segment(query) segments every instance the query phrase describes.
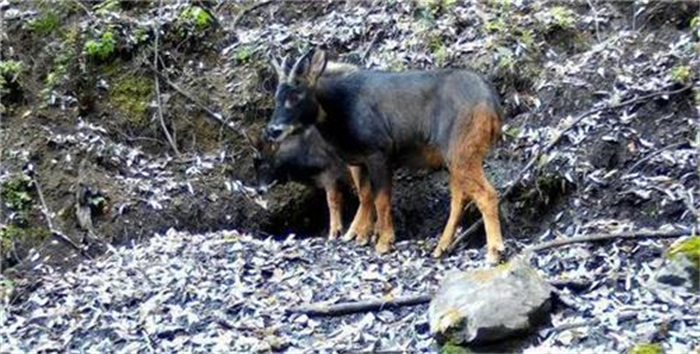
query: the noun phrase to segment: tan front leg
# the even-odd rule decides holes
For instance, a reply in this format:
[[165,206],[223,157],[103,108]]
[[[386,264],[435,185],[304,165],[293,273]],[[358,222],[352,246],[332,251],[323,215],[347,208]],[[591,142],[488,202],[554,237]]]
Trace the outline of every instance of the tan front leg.
[[350,171],[359,199],[359,206],[354,218],[348,230],[343,237],[343,241],[350,241],[357,238],[357,243],[362,246],[368,244],[370,236],[373,230],[373,224],[372,220],[374,211],[370,183],[367,175],[360,166],[351,166]]
[[337,184],[333,184],[332,186],[326,188],[327,201],[329,212],[329,219],[330,223],[329,228],[329,232],[328,236],[329,240],[333,240],[340,236],[342,232],[343,227],[342,222],[342,194],[339,189]]
[[378,236],[378,240],[375,249],[377,253],[382,254],[388,253],[392,250],[395,237],[393,222],[391,212],[391,192],[390,188],[384,188],[378,192],[375,202],[375,206],[377,213],[377,223],[376,228]]

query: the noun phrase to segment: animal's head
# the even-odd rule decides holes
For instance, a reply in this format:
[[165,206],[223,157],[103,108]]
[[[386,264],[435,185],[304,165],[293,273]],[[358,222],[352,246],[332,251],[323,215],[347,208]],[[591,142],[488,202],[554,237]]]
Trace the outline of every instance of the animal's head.
[[246,135],[253,150],[253,165],[255,173],[257,187],[260,191],[265,192],[277,182],[279,175],[279,169],[278,154],[280,143],[267,141],[265,139],[261,139],[258,135],[252,135],[246,134]]
[[301,57],[291,66],[292,61],[286,56],[281,63],[275,59],[271,61],[277,75],[278,83],[275,95],[275,106],[273,115],[264,132],[264,137],[271,141],[280,141],[289,135],[299,131],[315,123],[320,113],[320,107],[315,94],[316,84],[326,68],[327,60],[324,50],[311,50]]

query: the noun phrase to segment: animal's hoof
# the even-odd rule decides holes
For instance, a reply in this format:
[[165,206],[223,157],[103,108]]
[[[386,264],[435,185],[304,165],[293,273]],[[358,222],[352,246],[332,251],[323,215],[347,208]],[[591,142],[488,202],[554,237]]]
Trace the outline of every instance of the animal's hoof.
[[491,266],[494,266],[499,264],[500,260],[500,253],[497,249],[493,248],[495,249],[489,249],[486,256],[486,263]]
[[360,246],[366,246],[369,242],[369,237],[359,237],[358,235],[357,241],[357,245]]
[[434,259],[435,258],[440,258],[442,257],[444,253],[444,249],[438,245],[434,250],[432,255]]
[[348,230],[342,238],[342,241],[347,242],[352,241],[355,237],[356,235],[354,231],[352,230]]
[[333,241],[339,238],[340,232],[341,234],[340,230],[335,230],[337,231],[333,231],[329,232],[328,239],[329,241]]
[[379,241],[381,242],[378,242],[375,248],[375,251],[379,254],[385,254],[391,252],[392,248],[392,247],[391,243],[387,243],[383,242]]

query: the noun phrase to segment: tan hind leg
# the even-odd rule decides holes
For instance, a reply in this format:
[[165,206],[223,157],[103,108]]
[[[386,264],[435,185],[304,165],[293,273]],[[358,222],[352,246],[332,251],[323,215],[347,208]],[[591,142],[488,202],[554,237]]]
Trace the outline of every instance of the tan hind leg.
[[329,240],[336,240],[342,232],[343,227],[342,224],[342,194],[339,189],[337,184],[333,184],[326,188],[326,194],[329,213],[329,232],[328,236]]
[[485,177],[481,162],[477,164],[470,164],[467,169],[467,179],[464,187],[466,194],[474,200],[481,214],[484,221],[487,244],[487,250],[486,261],[490,264],[497,264],[500,259],[500,253],[504,251],[498,212],[498,198],[495,190]]
[[[469,113],[470,117],[463,120],[464,125],[455,128],[461,131],[455,131],[450,147],[449,156],[451,180],[460,185],[459,187],[452,187],[453,195],[453,208],[458,204],[454,199],[454,191],[459,189],[463,191],[465,197],[474,200],[484,220],[487,243],[487,252],[486,259],[489,264],[499,263],[500,254],[504,249],[498,212],[498,198],[495,190],[486,178],[483,169],[483,160],[499,133],[500,123],[497,113],[484,104],[477,104]],[[457,223],[462,211],[457,212],[453,210],[444,234],[438,247],[449,247],[454,233],[451,223]],[[453,213],[457,220],[452,220]]]
[[368,244],[374,226],[372,221],[373,215],[373,204],[371,188],[368,175],[362,166],[351,166],[350,171],[359,199],[359,206],[354,218],[349,228],[341,240],[346,241],[350,241],[356,238],[359,245],[363,246]]

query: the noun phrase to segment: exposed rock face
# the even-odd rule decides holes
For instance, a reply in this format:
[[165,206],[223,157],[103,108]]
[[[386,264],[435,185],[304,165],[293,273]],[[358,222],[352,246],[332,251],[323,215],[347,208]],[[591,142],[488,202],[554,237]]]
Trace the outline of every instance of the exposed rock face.
[[539,323],[547,318],[551,307],[551,299],[552,287],[539,276],[535,271],[519,259],[508,264],[491,269],[478,269],[465,272],[455,272],[448,274],[430,304],[429,317],[431,331],[440,342],[448,342],[454,344],[478,344],[490,342],[525,333]]

